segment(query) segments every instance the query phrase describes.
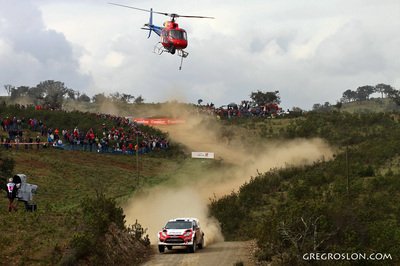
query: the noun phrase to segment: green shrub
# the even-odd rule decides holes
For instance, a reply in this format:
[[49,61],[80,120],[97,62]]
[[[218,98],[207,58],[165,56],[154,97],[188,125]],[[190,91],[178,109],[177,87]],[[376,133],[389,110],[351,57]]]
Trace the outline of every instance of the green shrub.
[[13,172],[15,165],[15,160],[7,156],[0,149],[0,189],[6,189],[7,180],[8,178],[13,176]]
[[[369,113],[355,114],[332,112],[321,113],[311,112],[303,117],[292,121],[282,132],[285,138],[301,138],[320,137],[339,148],[333,160],[317,162],[310,166],[276,169],[267,173],[260,174],[241,187],[238,192],[212,201],[210,205],[211,214],[219,220],[224,234],[230,239],[242,239],[246,228],[245,235],[255,237],[260,248],[257,255],[260,260],[271,261],[278,261],[286,265],[301,264],[301,254],[305,252],[386,252],[392,255],[394,265],[400,262],[400,226],[398,222],[400,218],[400,176],[397,163],[400,152],[400,123],[393,119],[390,114]],[[350,181],[347,188],[347,176]]]
[[73,237],[70,245],[73,251],[70,255],[73,259],[70,258],[66,261],[77,261],[83,258],[93,256],[96,260],[101,258],[104,248],[102,239],[103,239],[110,225],[114,224],[121,229],[125,229],[125,216],[122,208],[117,206],[115,200],[107,198],[104,194],[97,192],[95,198],[86,198],[81,203],[81,215],[82,219],[77,232]]

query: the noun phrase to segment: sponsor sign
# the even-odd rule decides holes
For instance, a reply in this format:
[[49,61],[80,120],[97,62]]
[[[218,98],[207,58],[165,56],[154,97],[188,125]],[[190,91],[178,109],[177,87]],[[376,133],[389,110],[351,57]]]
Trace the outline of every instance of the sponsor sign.
[[210,159],[214,159],[214,152],[192,152],[192,158],[197,158]]
[[157,118],[135,118],[132,120],[139,124],[150,125],[170,125],[181,124],[185,123],[185,120],[179,119],[158,118]]
[[135,122],[139,124],[149,125],[149,123],[150,121],[143,119],[134,119]]

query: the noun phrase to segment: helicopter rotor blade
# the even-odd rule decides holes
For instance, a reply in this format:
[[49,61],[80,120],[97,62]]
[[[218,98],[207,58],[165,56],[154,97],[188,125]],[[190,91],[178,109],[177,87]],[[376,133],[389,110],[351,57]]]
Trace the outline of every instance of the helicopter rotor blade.
[[183,15],[173,14],[177,16],[174,17],[178,17],[191,18],[204,18],[211,19],[215,19],[215,17],[199,16],[195,16]]
[[118,4],[117,3],[113,3],[109,2],[109,4],[117,6],[124,7],[137,10],[148,12],[150,13],[150,12],[159,14],[167,16],[171,16],[170,15],[169,13],[165,13],[161,12],[153,11],[145,9],[138,8],[130,6]]
[[149,10],[125,5],[114,3],[109,2],[109,4],[122,7],[138,10],[148,12],[150,12],[167,16],[174,18],[182,17],[189,18],[202,18],[215,19],[214,17],[198,16],[181,15],[174,13],[170,13],[154,11]]

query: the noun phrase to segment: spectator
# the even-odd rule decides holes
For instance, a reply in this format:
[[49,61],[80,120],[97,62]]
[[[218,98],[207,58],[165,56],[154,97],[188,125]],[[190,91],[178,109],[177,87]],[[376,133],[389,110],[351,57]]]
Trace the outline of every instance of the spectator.
[[39,135],[37,135],[36,139],[37,147],[37,151],[39,148],[41,140]]
[[8,209],[10,213],[12,210],[16,211],[17,209],[15,204],[14,206],[14,201],[16,197],[17,193],[18,187],[19,184],[15,184],[13,181],[13,178],[9,178],[9,182],[7,184],[7,197],[9,200],[9,202]]
[[56,142],[59,138],[59,131],[57,127],[54,131],[54,139]]

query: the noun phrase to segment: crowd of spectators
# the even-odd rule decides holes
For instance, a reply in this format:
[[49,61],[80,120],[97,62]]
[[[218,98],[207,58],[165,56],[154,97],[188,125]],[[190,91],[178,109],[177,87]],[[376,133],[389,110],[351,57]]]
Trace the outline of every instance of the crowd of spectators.
[[49,127],[41,120],[34,118],[27,119],[16,117],[0,117],[1,127],[6,134],[2,134],[0,139],[1,145],[8,149],[12,148],[19,149],[22,147],[26,149],[33,149],[36,145],[36,149],[51,147],[73,150],[92,151],[107,153],[111,152],[115,153],[132,154],[137,152],[142,153],[146,153],[155,150],[164,149],[169,146],[168,140],[164,137],[149,133],[145,130],[141,130],[138,124],[126,118],[122,117],[105,114],[96,114],[97,118],[110,121],[113,126],[109,129],[105,123],[93,127],[86,130],[76,127],[72,129],[62,129]]
[[250,101],[242,101],[240,105],[234,104],[236,103],[231,103],[227,105],[223,105],[217,108],[215,106],[213,103],[198,106],[198,112],[205,114],[212,115],[216,116],[219,119],[227,118],[230,119],[236,117],[273,117],[278,115],[282,113],[282,109],[275,103],[271,103],[260,106]]

